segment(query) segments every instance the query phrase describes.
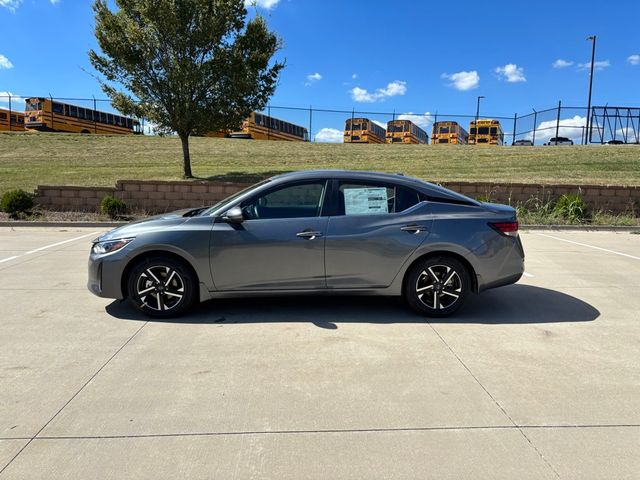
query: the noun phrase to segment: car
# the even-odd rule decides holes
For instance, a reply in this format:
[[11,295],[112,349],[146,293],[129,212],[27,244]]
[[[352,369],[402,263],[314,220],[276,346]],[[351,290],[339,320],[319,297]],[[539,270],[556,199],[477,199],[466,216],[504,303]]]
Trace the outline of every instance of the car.
[[532,140],[529,140],[524,139],[520,140],[517,140],[512,143],[512,146],[532,146],[534,145]]
[[515,209],[509,206],[480,202],[437,185],[402,175],[355,171],[320,170],[286,173],[260,182],[210,207],[179,211],[149,218],[116,228],[94,240],[89,259],[88,290],[101,297],[128,300],[133,307],[152,317],[179,316],[196,303],[217,298],[301,294],[348,294],[402,296],[414,311],[430,316],[443,317],[456,312],[471,294],[517,282],[524,272],[524,251],[519,235]]
[[574,141],[569,138],[565,137],[553,137],[548,141],[550,142],[543,144],[548,146],[553,145],[574,145]]
[[605,145],[621,145],[625,144],[625,142],[621,140],[613,139],[615,140],[610,140],[605,143]]

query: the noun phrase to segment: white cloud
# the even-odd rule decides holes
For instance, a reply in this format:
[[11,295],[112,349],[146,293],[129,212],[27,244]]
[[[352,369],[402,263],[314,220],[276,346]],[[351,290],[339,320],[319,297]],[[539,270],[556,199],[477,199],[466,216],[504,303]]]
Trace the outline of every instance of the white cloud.
[[245,7],[248,7],[254,6],[260,7],[269,10],[274,7],[279,3],[279,0],[246,0],[244,1]]
[[428,129],[433,122],[434,118],[430,112],[426,112],[422,115],[418,114],[413,114],[413,112],[409,112],[409,113],[397,116],[398,120],[410,120],[419,127],[428,132]]
[[0,55],[0,69],[9,69],[13,68],[13,65],[9,59],[5,56],[1,54]]
[[627,58],[627,62],[632,65],[640,65],[640,54],[633,54],[635,55],[631,55]]
[[370,92],[367,90],[359,87],[355,87],[350,90],[351,96],[354,101],[364,103],[372,103],[381,100],[383,100],[388,97],[399,96],[403,95],[407,92],[406,82],[397,80],[387,84],[387,86],[383,88],[379,88],[374,92]]
[[344,135],[343,131],[332,128],[323,128],[318,131],[315,137],[315,142],[328,143],[342,143],[343,141]]
[[0,6],[8,9],[11,11],[15,11],[15,9],[19,6],[22,1],[23,0],[0,0]]
[[9,97],[11,97],[11,104],[12,110],[19,111],[23,111],[25,107],[25,98],[15,95],[11,92],[7,91],[0,91],[0,103],[4,108],[8,108],[9,104]]
[[499,78],[505,80],[510,83],[526,82],[526,78],[524,74],[524,71],[523,67],[519,67],[515,64],[507,64],[503,66],[495,68],[495,72]]
[[450,85],[454,88],[461,91],[465,91],[477,88],[479,85],[480,77],[475,69],[474,71],[463,71],[452,74],[442,74],[442,78],[449,80],[451,82]]
[[[571,118],[561,119],[559,123],[558,134],[557,136],[570,138],[576,143],[580,143],[583,135],[583,131],[586,124],[586,117],[577,115]],[[536,143],[539,141],[548,142],[551,138],[556,136],[556,120],[542,121],[536,129]],[[528,139],[532,139],[532,134],[530,133],[524,137]]]
[[317,73],[310,74],[306,76],[307,81],[305,82],[305,86],[310,86],[315,83],[319,81],[323,78],[321,74],[316,72]]
[[353,80],[357,79],[357,74],[355,73],[353,73],[351,77]]
[[569,61],[562,59],[557,59],[552,63],[553,68],[558,69],[566,68],[571,66],[574,65],[574,61]]
[[[13,12],[19,7],[23,0],[0,0],[0,7],[2,7],[6,8],[12,12]],[[52,5],[56,5],[61,1],[59,0],[49,0],[49,1]]]
[[[594,64],[594,70],[599,71],[603,70],[611,65],[609,60],[605,60],[603,61],[595,61]],[[589,70],[591,67],[591,62],[586,62],[588,63],[582,63],[578,64],[578,68],[581,70]]]

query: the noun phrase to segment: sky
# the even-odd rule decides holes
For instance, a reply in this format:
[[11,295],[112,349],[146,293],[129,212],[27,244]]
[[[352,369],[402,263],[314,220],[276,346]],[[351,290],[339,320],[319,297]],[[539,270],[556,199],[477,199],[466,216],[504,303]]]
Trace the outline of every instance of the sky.
[[[591,48],[588,36],[597,35],[593,104],[640,106],[640,0],[618,0],[613,14],[602,0],[520,2],[497,0],[486,2],[459,0],[452,2],[360,0],[257,0],[257,6],[249,6],[250,16],[257,11],[265,16],[271,29],[282,39],[283,47],[275,57],[287,61],[271,103],[273,116],[309,126],[309,113],[277,108],[295,107],[418,114],[422,117],[407,117],[426,127],[437,116],[475,114],[477,97],[482,95],[481,116],[519,116],[553,107],[561,100],[564,106],[586,106]],[[91,0],[0,0],[0,30],[4,32],[0,48],[0,91],[25,96],[104,98],[88,60],[87,51],[96,47]],[[313,112],[311,138],[322,141],[339,141],[346,114]],[[563,110],[562,122],[584,122],[584,110]],[[537,124],[555,119],[555,112],[539,115]],[[390,119],[388,115],[367,115],[383,123]]]

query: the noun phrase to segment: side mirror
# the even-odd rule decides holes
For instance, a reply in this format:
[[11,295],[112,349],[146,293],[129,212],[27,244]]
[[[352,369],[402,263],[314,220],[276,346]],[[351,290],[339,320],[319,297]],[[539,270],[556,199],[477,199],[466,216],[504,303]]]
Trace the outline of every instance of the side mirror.
[[241,208],[236,206],[237,207],[233,207],[226,212],[222,218],[225,222],[232,223],[243,223],[244,219],[243,213]]

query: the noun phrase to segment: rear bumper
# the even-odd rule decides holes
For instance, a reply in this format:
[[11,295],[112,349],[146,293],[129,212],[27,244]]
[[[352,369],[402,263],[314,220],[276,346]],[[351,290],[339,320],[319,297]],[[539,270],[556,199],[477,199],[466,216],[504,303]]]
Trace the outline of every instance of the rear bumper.
[[520,280],[524,272],[525,267],[524,260],[524,252],[520,238],[500,237],[494,245],[486,245],[474,252],[475,256],[473,263],[476,269],[478,293],[488,289],[494,288],[515,283]]

